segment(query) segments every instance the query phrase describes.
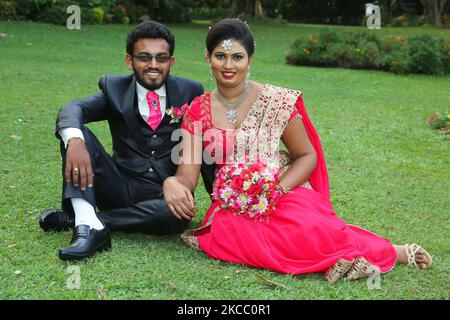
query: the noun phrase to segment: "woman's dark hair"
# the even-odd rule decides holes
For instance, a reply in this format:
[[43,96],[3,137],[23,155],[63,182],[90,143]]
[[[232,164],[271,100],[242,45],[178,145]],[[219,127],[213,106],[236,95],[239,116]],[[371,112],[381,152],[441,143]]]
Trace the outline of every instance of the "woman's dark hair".
[[221,20],[212,26],[207,35],[206,40],[206,47],[209,54],[211,54],[214,49],[221,41],[226,40],[232,38],[239,42],[243,45],[247,52],[249,56],[253,55],[255,48],[254,40],[253,35],[246,23],[236,18],[227,18]]
[[145,38],[158,39],[162,39],[166,40],[169,45],[169,50],[170,56],[172,56],[175,48],[175,40],[169,29],[164,25],[155,21],[150,20],[140,24],[128,34],[126,41],[126,47],[127,53],[131,55],[134,49],[134,44],[140,39]]

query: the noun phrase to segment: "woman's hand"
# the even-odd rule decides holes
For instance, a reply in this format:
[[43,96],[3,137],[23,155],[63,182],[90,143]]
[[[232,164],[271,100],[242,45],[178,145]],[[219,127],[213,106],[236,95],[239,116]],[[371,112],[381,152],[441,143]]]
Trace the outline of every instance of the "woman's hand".
[[176,177],[169,177],[163,181],[163,191],[165,200],[173,214],[179,219],[183,219],[191,220],[195,216],[194,201],[191,191],[188,188],[178,181]]

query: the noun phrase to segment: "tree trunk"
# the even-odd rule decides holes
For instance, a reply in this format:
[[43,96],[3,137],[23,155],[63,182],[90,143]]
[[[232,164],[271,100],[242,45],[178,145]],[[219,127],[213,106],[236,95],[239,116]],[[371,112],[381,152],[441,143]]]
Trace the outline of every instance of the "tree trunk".
[[238,15],[240,11],[239,6],[239,0],[230,0],[231,16],[234,17]]
[[421,2],[424,8],[424,12],[425,20],[429,23],[436,26],[441,26],[442,24],[441,19],[442,15],[445,5],[448,0],[421,0]]
[[235,17],[243,13],[247,16],[252,17],[263,17],[264,13],[263,9],[262,2],[261,0],[230,0],[231,16]]
[[264,17],[264,13],[262,5],[261,0],[256,0],[255,3],[255,17]]

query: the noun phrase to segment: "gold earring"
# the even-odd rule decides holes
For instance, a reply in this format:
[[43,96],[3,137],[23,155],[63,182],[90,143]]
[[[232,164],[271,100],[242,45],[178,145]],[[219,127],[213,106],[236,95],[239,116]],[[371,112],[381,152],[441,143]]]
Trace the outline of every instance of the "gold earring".
[[249,64],[248,69],[245,79],[245,82],[247,85],[250,79],[250,66]]
[[212,67],[210,64],[210,80],[213,81],[214,75],[213,74]]

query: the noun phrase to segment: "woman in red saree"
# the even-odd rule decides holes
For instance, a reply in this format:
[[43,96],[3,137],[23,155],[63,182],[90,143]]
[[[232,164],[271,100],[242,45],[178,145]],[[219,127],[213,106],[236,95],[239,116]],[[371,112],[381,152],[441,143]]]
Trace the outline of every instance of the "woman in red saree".
[[[299,91],[248,81],[248,74],[254,51],[253,37],[247,25],[237,19],[223,19],[211,28],[206,39],[207,58],[211,65],[211,71],[216,80],[217,88],[195,99],[185,113],[182,126],[185,131],[182,144],[182,159],[175,176],[164,180],[164,195],[169,207],[177,218],[190,220],[195,214],[192,193],[198,181],[201,159],[204,151],[213,160],[219,169],[244,157],[249,160],[263,158],[272,163],[277,163],[282,170],[279,184],[281,190],[287,191],[278,202],[269,220],[258,221],[223,210],[220,201],[213,201],[201,226],[181,234],[187,244],[205,252],[209,257],[290,274],[299,274],[323,272],[327,280],[333,282],[343,277],[352,280],[370,276],[376,272],[384,273],[390,271],[397,262],[420,268],[429,268],[432,262],[431,256],[422,248],[416,244],[400,246],[392,245],[390,241],[359,227],[346,224],[333,210],[330,199],[327,169],[319,137],[307,114],[302,97]],[[289,151],[289,157],[278,149],[281,140]]]

